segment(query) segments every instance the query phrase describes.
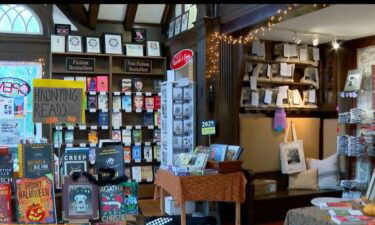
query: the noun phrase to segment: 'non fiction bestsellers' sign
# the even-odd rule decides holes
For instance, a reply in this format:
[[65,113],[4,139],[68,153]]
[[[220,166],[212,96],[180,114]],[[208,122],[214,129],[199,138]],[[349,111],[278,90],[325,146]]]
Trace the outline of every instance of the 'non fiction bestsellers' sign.
[[85,96],[84,87],[84,83],[82,82],[47,79],[34,79],[33,82],[33,121],[43,123],[84,123],[85,119],[83,100]]

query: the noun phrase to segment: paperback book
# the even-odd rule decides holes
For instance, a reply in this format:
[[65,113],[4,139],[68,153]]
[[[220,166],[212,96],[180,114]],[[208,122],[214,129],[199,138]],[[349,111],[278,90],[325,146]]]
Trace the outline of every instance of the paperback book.
[[154,110],[154,98],[152,97],[145,97],[144,102],[146,111],[147,110]]
[[112,130],[112,140],[121,141],[121,130]]
[[142,79],[136,78],[134,78],[133,81],[133,88],[134,92],[142,92],[143,90],[143,83]]
[[74,131],[72,130],[66,130],[65,133],[64,137],[65,141],[65,144],[73,144],[74,138]]
[[119,127],[123,126],[122,125],[122,113],[120,112],[113,112],[112,115],[112,126]]
[[99,121],[98,125],[101,126],[108,126],[109,122],[109,119],[108,112],[99,111],[99,119],[98,123]]
[[106,95],[99,95],[98,98],[98,109],[104,110],[108,110],[108,96]]
[[144,106],[143,96],[133,96],[133,106],[134,110],[143,110]]
[[128,95],[124,95],[126,96],[121,96],[122,104],[122,109],[126,111],[131,111],[132,109],[132,96]]
[[137,181],[141,181],[142,177],[141,176],[141,167],[139,166],[133,166],[132,169],[132,176],[133,180]]
[[97,84],[96,77],[87,77],[87,83],[86,85],[87,91],[96,91],[97,89]]
[[116,111],[120,111],[121,109],[121,96],[113,96],[113,110]]
[[108,76],[97,76],[97,91],[100,92],[107,92],[108,90]]
[[90,130],[88,135],[88,139],[90,144],[98,144],[98,132],[94,130]]
[[154,126],[154,117],[153,113],[144,113],[143,120],[144,122],[144,126]]
[[154,109],[156,110],[160,109],[161,103],[161,97],[159,96],[154,96]]
[[141,143],[142,141],[142,130],[138,129],[134,129],[136,130],[133,130],[132,134],[133,138],[133,143]]
[[142,166],[141,169],[141,180],[145,180],[145,181],[149,182],[153,181],[153,170],[152,166]]
[[125,146],[123,147],[124,153],[124,161],[126,162],[130,162],[131,160],[131,147],[129,146]]
[[211,148],[212,151],[210,156],[209,159],[215,161],[220,162],[225,161],[225,159],[228,145],[218,144],[211,144],[210,148]]
[[123,183],[123,188],[126,201],[125,202],[126,210],[126,214],[130,214],[137,215],[138,213],[138,186],[137,182],[133,181],[131,181]]
[[156,126],[160,126],[160,121],[161,123],[160,118],[160,112],[155,112],[154,115],[154,125]]
[[[111,145],[113,146],[108,146],[101,148],[97,148],[96,153],[96,159],[95,166],[97,174],[99,170],[102,169],[108,168],[112,168],[116,170],[116,172],[115,176],[120,176],[124,175],[124,161],[123,150],[121,145]],[[105,177],[109,176],[109,174],[103,174],[104,178]]]
[[19,177],[34,178],[44,176],[47,174],[53,174],[54,163],[53,160],[53,150],[51,144],[25,144],[23,145],[19,145],[18,151],[19,163]]
[[95,95],[88,95],[87,98],[87,108],[90,109],[97,109],[97,96]]
[[159,162],[161,161],[160,154],[160,147],[159,145],[155,145],[154,147],[153,145],[153,153],[154,159],[155,159]]
[[143,150],[144,152],[144,157],[143,157],[147,162],[151,162],[153,159],[152,150],[152,146],[144,146]]
[[133,146],[132,149],[132,159],[135,161],[141,161],[141,146]]
[[368,224],[366,223],[373,219],[372,218],[367,216],[362,216],[364,215],[360,216],[333,216],[331,217],[332,221],[336,223],[337,224],[345,225],[362,224]]
[[132,137],[131,130],[129,129],[122,129],[122,142],[124,143],[128,143],[129,145],[132,141],[131,142]]
[[80,150],[76,151],[66,151],[63,156],[63,175],[66,176],[70,175],[74,172],[87,172],[88,170],[88,165],[89,161],[88,156],[88,151],[83,150]]
[[159,79],[154,79],[153,83],[154,81],[153,90],[155,92],[160,92],[161,82],[163,82],[163,80]]
[[241,148],[240,146],[228,145],[227,147],[227,151],[225,159],[227,161],[231,161],[238,160],[239,156],[241,152]]
[[11,224],[12,222],[12,216],[11,197],[11,186],[10,184],[2,183],[0,185],[0,223],[7,223]]
[[8,184],[13,185],[13,162],[11,161],[2,161],[0,164],[0,184]]
[[132,92],[132,79],[122,79],[122,92]]
[[105,222],[108,221],[122,221],[126,220],[127,209],[126,206],[125,202],[126,200],[124,194],[123,186],[119,185],[105,185],[107,186],[103,186],[99,187],[100,210],[100,219]]
[[78,81],[79,81],[83,82],[84,86],[84,91],[87,91],[86,84],[86,77],[82,76],[77,76],[75,80]]

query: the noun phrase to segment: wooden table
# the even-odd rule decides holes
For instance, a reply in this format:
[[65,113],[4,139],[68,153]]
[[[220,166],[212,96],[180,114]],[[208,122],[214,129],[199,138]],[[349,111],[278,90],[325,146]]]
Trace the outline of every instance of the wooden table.
[[160,206],[162,216],[165,208],[164,203],[164,198],[166,193],[171,194],[177,204],[181,207],[181,225],[186,225],[186,216],[185,201],[214,201],[235,202],[236,204],[235,211],[236,209],[235,224],[237,225],[241,225],[241,203],[245,202],[246,194],[246,185],[247,181],[242,172],[237,172],[225,174],[216,174],[200,176],[176,176],[171,172],[159,169],[155,177],[155,183],[156,187],[155,198],[160,197]]

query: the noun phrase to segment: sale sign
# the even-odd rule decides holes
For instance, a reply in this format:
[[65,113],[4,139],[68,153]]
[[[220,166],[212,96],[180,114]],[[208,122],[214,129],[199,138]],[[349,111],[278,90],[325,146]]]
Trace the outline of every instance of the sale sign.
[[177,70],[182,68],[187,65],[192,58],[194,53],[192,50],[188,49],[183,49],[185,50],[182,50],[176,54],[174,56],[171,61],[170,66],[171,69],[173,70]]

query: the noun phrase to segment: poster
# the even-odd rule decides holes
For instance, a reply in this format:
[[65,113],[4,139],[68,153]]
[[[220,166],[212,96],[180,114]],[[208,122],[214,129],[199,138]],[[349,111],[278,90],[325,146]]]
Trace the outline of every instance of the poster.
[[0,100],[0,118],[6,119],[13,118],[14,118],[14,99],[12,98],[5,98],[1,97]]
[[0,119],[0,145],[16,145],[20,143],[21,132],[20,125],[20,120],[16,119]]

